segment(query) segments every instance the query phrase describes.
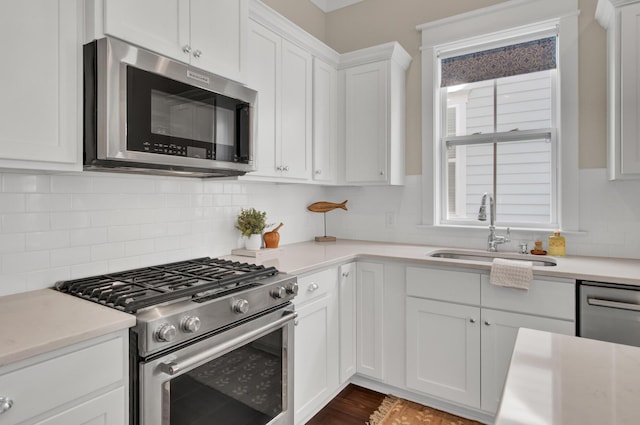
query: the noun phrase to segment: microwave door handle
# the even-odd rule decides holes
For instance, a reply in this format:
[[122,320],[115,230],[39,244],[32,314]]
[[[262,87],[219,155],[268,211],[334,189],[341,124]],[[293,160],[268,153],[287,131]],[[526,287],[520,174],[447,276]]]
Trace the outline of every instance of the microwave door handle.
[[597,298],[587,297],[587,303],[592,306],[603,307],[614,308],[633,311],[640,312],[640,304],[620,302],[607,300]]
[[158,364],[158,369],[162,372],[171,376],[174,376],[191,367],[199,364],[209,359],[216,358],[222,353],[234,347],[242,345],[247,342],[266,334],[278,328],[285,323],[295,319],[299,313],[296,312],[286,313],[285,316],[269,324],[257,329],[251,331],[239,337],[232,339],[221,344],[188,357],[184,359],[177,359],[174,361]]

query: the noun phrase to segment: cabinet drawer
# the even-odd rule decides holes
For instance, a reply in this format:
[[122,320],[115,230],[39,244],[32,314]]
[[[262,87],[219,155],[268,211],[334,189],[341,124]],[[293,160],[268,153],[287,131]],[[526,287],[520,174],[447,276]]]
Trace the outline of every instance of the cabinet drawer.
[[488,275],[482,275],[482,283],[481,290],[483,307],[514,311],[524,313],[575,321],[575,281],[562,279],[533,279],[528,290],[498,286],[490,283]]
[[0,395],[13,400],[13,407],[0,416],[0,424],[15,424],[71,402],[112,384],[122,382],[125,377],[125,350],[123,337],[118,337],[80,350],[50,358],[0,376]]
[[320,297],[334,290],[337,283],[337,273],[336,269],[332,268],[323,271],[303,276],[298,278],[299,291],[294,302],[298,304]]
[[480,274],[476,273],[424,268],[411,267],[407,267],[407,295],[412,296],[476,305],[480,303]]

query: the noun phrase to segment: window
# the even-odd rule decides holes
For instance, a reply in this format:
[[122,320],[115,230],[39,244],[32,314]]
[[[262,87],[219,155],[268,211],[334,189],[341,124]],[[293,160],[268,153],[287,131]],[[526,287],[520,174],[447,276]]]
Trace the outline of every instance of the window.
[[476,218],[484,192],[494,194],[496,201],[496,225],[527,229],[549,229],[578,230],[578,166],[577,15],[577,1],[540,0],[536,2],[507,2],[419,26],[422,33],[423,157],[423,223],[439,226],[487,226]]
[[556,37],[554,36],[483,51],[448,57],[441,52],[439,58],[441,87],[438,99],[443,110],[440,133],[440,159],[443,163],[441,215],[443,223],[476,224],[479,203],[484,193],[492,194],[496,202],[496,221],[505,225],[557,227],[555,200],[557,195],[554,163],[557,155],[555,134],[556,86]]

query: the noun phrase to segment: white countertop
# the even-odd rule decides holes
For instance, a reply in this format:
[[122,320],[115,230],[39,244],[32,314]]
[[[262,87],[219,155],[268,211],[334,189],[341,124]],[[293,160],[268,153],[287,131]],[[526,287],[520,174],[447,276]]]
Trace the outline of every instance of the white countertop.
[[[47,289],[0,297],[0,366],[117,330],[124,329],[135,325],[135,317],[76,297]],[[339,240],[335,242],[305,242],[287,245],[260,258],[229,256],[224,258],[276,267],[280,271],[295,274],[301,274],[359,259],[392,260],[418,264],[461,267],[489,271],[491,262],[465,261],[429,257],[430,252],[447,247],[347,240]],[[558,265],[551,267],[534,267],[534,275],[566,278],[599,280],[640,286],[640,260],[585,257],[554,257]]]
[[134,316],[50,289],[39,290],[0,297],[0,367],[8,364],[105,334],[134,326],[136,321]]
[[[491,262],[468,261],[429,257],[429,254],[437,250],[448,249],[445,247],[348,240],[339,240],[335,242],[304,242],[283,246],[271,255],[267,254],[260,258],[233,256],[224,257],[240,261],[274,266],[280,271],[293,274],[300,274],[361,258],[366,259],[393,260],[411,262],[427,265],[452,266],[490,271]],[[602,281],[640,286],[640,260],[622,259],[599,257],[588,257],[568,256],[566,257],[551,257],[557,261],[557,266],[534,266],[534,275],[541,276]],[[542,258],[539,256],[529,255],[524,257],[534,260]]]
[[518,334],[499,410],[495,421],[495,425],[635,425],[640,424],[640,348],[522,328]]

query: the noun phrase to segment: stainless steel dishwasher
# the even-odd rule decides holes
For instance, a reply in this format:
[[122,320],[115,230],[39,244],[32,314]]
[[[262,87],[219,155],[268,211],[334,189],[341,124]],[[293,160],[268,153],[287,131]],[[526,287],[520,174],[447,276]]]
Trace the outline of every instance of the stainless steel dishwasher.
[[609,283],[589,281],[578,281],[579,293],[579,307],[578,336],[628,345],[640,346],[640,287]]

